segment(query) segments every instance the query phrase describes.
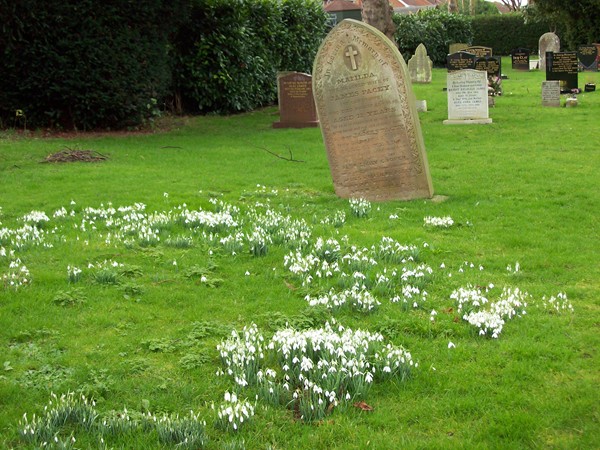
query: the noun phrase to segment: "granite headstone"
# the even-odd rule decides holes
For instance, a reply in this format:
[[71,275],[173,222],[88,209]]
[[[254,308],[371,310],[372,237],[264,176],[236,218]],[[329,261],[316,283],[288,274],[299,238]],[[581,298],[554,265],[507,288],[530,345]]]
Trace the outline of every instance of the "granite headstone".
[[546,52],[546,80],[558,80],[560,83],[560,88],[561,92],[568,93],[575,89],[578,89],[578,60],[576,52]]
[[529,49],[523,48],[517,48],[512,50],[511,55],[512,69],[515,70],[527,71],[530,70],[530,53]]
[[315,107],[312,89],[312,77],[307,74],[296,72],[283,72],[278,74],[277,80],[280,121],[272,123],[274,128],[294,128],[315,127],[319,125]]
[[577,53],[579,61],[579,66],[581,71],[598,71],[598,64],[597,60],[598,54],[598,48],[593,44],[591,45],[579,46]]
[[466,69],[473,69],[475,65],[476,56],[474,54],[462,51],[461,51],[447,55],[447,68],[448,72],[456,71]]

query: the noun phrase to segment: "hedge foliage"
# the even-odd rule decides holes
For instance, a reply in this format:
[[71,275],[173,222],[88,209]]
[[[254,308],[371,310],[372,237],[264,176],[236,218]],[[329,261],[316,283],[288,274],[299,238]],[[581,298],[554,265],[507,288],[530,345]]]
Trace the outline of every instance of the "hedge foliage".
[[99,2],[92,0],[0,0],[0,16],[3,22],[0,30],[0,123],[5,126],[14,126],[17,109],[22,111],[21,121],[26,119],[29,127],[55,126],[66,128],[91,129],[101,127],[122,127],[139,124],[151,111],[154,99],[159,99],[166,94],[170,84],[170,72],[166,52],[169,30],[174,21],[180,0],[148,0],[141,2],[110,0]]
[[319,0],[147,0],[140,2],[125,0],[0,0],[0,74],[0,126],[8,127],[27,123],[28,128],[51,126],[69,129],[121,128],[139,125],[158,112],[157,107],[170,99],[187,112],[232,112],[249,110],[276,100],[276,72],[280,70],[311,71],[313,59],[326,30],[326,15]]
[[292,70],[311,73],[312,62],[326,31],[326,15],[319,0],[194,0],[189,20],[181,27],[174,40],[175,58],[174,72],[175,90],[178,109],[189,112],[214,112],[225,113],[249,110],[276,100],[276,75],[278,71]]
[[[494,55],[510,55],[513,48],[521,47],[527,48],[533,53],[538,52],[539,38],[546,32],[551,31],[549,25],[545,22],[526,22],[522,13],[513,13],[511,14],[474,16],[471,20],[475,44],[493,48]],[[562,30],[556,30],[558,35],[562,36]]]
[[415,14],[407,15],[395,14],[394,21],[397,26],[396,35],[398,46],[406,61],[411,57],[420,43],[424,44],[431,59],[436,66],[444,66],[450,43],[460,42],[469,44],[473,42],[473,35],[471,23],[467,15],[452,14],[440,9],[422,10]]

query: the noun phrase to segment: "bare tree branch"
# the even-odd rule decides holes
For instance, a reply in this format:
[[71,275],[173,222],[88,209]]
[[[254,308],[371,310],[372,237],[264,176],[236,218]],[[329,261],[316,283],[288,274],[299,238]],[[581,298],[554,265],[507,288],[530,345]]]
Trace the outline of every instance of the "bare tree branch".
[[291,150],[289,147],[287,148],[289,155],[289,157],[282,156],[264,147],[248,144],[254,147],[262,150],[268,153],[277,158],[288,161],[293,162],[301,163],[306,162],[303,160],[299,160],[295,159]]

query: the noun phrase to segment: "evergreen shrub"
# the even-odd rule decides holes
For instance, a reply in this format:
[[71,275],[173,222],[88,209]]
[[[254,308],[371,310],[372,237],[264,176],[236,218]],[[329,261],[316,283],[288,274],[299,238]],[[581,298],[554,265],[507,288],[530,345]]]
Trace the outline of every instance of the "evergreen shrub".
[[445,65],[450,43],[463,42],[469,44],[473,42],[473,34],[470,21],[467,16],[456,14],[451,14],[439,9],[422,10],[415,14],[406,15],[394,14],[394,21],[397,27],[395,36],[401,53],[406,61],[412,56],[420,43],[424,44],[431,59],[436,67]]
[[149,0],[142,2],[111,0],[100,2],[89,0],[0,0],[0,14],[3,23],[0,31],[0,126],[14,126],[17,112],[22,111],[19,121],[26,121],[28,127],[61,127],[67,129],[119,128],[138,125],[155,112],[155,104],[166,94],[170,84],[169,62],[167,52],[168,33],[174,22],[175,14],[183,0]]

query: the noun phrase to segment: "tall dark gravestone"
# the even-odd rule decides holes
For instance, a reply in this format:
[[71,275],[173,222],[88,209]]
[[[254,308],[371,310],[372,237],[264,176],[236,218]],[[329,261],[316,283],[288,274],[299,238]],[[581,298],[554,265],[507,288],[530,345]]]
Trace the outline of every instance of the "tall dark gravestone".
[[578,60],[576,52],[547,52],[545,56],[546,64],[546,81],[557,80],[560,82],[560,90],[564,93],[568,93],[575,89],[578,89]]
[[511,55],[512,69],[515,70],[530,71],[530,50],[525,48],[518,48],[511,51]]
[[449,54],[447,57],[447,68],[448,72],[451,72],[466,69],[474,69],[476,57],[474,54],[463,51],[460,51],[455,53]]
[[332,29],[322,43],[316,56],[313,68],[313,90],[335,191],[338,196],[344,198],[364,198],[371,201],[404,200],[433,197],[433,191],[421,128],[406,64],[397,48],[385,35],[375,28],[362,22],[346,19]]
[[579,66],[581,71],[598,71],[598,64],[597,60],[598,54],[598,48],[594,44],[590,45],[579,46],[577,53],[579,61]]

